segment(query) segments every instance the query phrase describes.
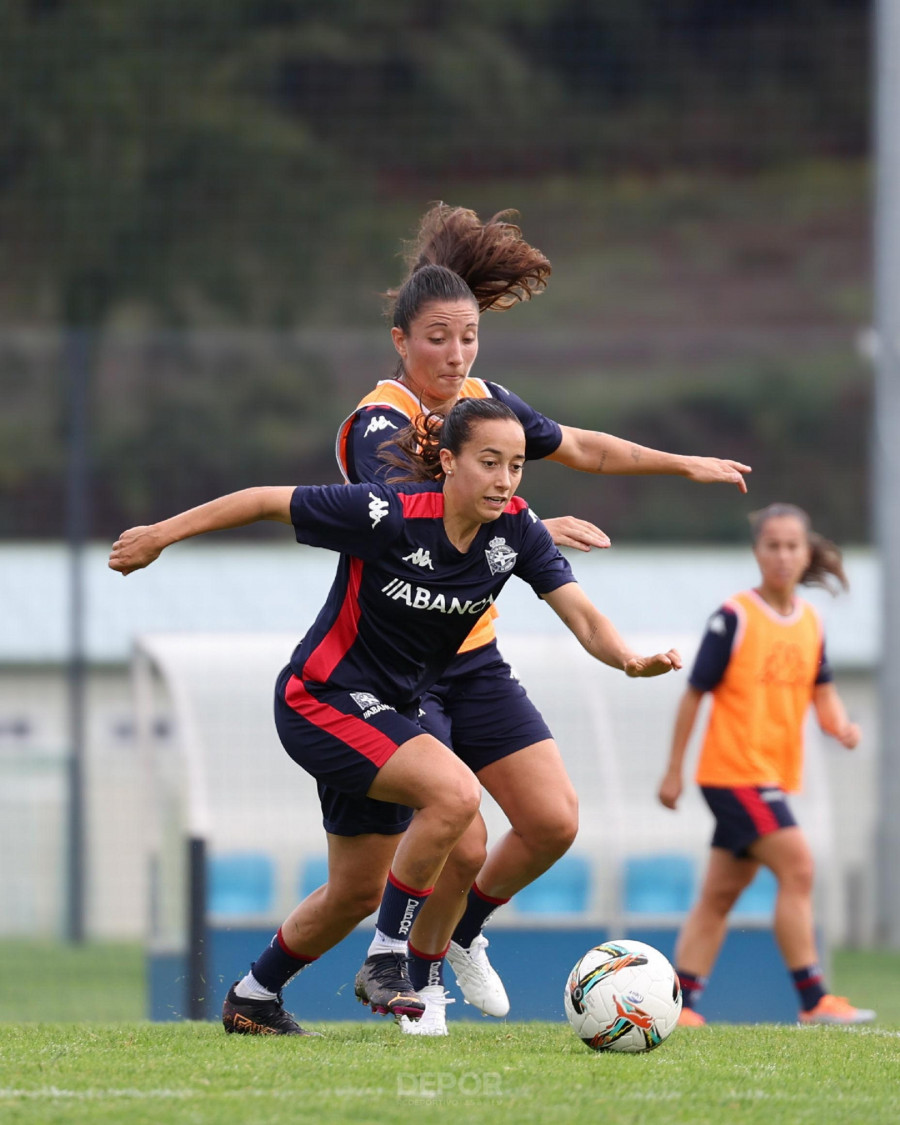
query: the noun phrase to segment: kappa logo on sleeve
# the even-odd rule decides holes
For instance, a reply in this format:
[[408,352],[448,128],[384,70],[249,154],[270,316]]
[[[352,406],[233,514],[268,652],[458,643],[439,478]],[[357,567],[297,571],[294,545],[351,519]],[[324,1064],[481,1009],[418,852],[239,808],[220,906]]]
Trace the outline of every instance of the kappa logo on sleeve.
[[387,501],[369,491],[368,495],[370,500],[368,512],[373,528],[377,527],[378,523],[386,516],[389,510],[389,505]]
[[708,622],[708,630],[712,633],[722,636],[725,635],[727,626],[724,616],[721,612],[717,612]]
[[364,438],[369,436],[372,433],[377,433],[388,428],[396,430],[397,426],[384,416],[380,415],[370,421],[364,433]]

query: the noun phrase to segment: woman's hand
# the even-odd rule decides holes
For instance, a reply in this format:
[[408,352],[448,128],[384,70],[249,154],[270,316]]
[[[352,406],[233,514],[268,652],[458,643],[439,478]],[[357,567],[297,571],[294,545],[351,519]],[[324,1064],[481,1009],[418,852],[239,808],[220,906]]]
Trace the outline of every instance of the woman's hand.
[[109,568],[122,574],[127,575],[152,563],[160,554],[167,544],[156,525],[134,527],[124,531],[113,545],[108,562]]
[[857,723],[847,722],[845,726],[835,733],[834,737],[847,749],[855,749],[859,742],[861,737],[861,729]]
[[658,799],[664,807],[674,810],[681,795],[683,786],[680,771],[669,770],[663,778],[658,791]]
[[610,539],[603,531],[590,522],[570,516],[542,520],[557,547],[570,547],[586,552],[594,548],[606,548],[610,546]]
[[624,669],[626,675],[635,678],[647,678],[661,675],[682,668],[682,658],[676,649],[671,649],[667,652],[645,657],[632,657],[625,662]]
[[743,494],[748,492],[745,474],[752,472],[751,466],[732,460],[698,456],[691,456],[686,458],[687,463],[685,476],[689,479],[699,483],[735,483]]

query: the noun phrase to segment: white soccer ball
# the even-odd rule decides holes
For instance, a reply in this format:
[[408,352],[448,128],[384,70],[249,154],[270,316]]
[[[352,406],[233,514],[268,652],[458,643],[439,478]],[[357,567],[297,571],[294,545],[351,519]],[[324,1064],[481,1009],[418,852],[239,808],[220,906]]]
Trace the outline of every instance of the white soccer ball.
[[584,954],[571,971],[565,987],[564,1000],[565,1011],[572,1028],[587,1046],[596,1051],[645,1052],[658,1047],[675,1029],[682,1006],[682,995],[679,979],[668,959],[652,946],[635,940],[614,940],[598,945]]

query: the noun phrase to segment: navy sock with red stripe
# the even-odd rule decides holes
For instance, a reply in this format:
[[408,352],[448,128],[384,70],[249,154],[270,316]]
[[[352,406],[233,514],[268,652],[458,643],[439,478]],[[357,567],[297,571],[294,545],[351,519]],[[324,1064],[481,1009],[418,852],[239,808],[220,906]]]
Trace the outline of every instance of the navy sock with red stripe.
[[824,987],[822,971],[816,963],[790,972],[800,1000],[803,1011],[811,1011],[819,1002],[828,990]]
[[408,947],[408,970],[411,983],[416,991],[428,986],[444,986],[443,971],[447,948],[436,954],[430,954],[419,951],[410,943]]
[[416,916],[434,888],[429,888],[421,890],[409,887],[401,882],[390,871],[379,910],[376,926],[378,933],[390,941],[406,942]]
[[288,949],[280,927],[269,945],[252,965],[252,973],[257,982],[272,993],[278,993],[300,972],[318,958],[295,953]]
[[675,969],[681,983],[683,1006],[694,1011],[707,982],[707,978],[681,969]]
[[480,933],[484,926],[497,908],[509,902],[509,898],[499,898],[486,895],[474,883],[468,894],[467,904],[464,912],[452,936],[452,940],[464,948],[468,949],[472,942]]

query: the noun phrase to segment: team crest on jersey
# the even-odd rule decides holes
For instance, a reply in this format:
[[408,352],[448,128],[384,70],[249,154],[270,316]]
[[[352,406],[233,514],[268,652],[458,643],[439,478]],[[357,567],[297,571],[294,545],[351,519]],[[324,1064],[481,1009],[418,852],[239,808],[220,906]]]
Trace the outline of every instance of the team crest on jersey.
[[389,505],[387,501],[370,492],[368,493],[370,501],[368,514],[372,522],[372,527],[375,528],[382,518],[386,516],[389,509]]
[[382,703],[377,697],[370,693],[366,692],[351,692],[349,693],[360,709],[362,713],[362,717],[366,719],[384,710],[393,709],[390,705]]
[[500,574],[509,572],[513,568],[518,554],[510,548],[503,537],[496,537],[489,542],[489,548],[485,552],[486,558],[492,574]]
[[417,547],[415,551],[408,555],[403,557],[403,561],[409,562],[413,565],[423,568],[434,569],[432,563],[429,550]]
[[371,419],[364,433],[363,437],[368,437],[370,433],[377,433],[388,428],[397,430],[397,426],[393,424],[390,420],[382,415]]

